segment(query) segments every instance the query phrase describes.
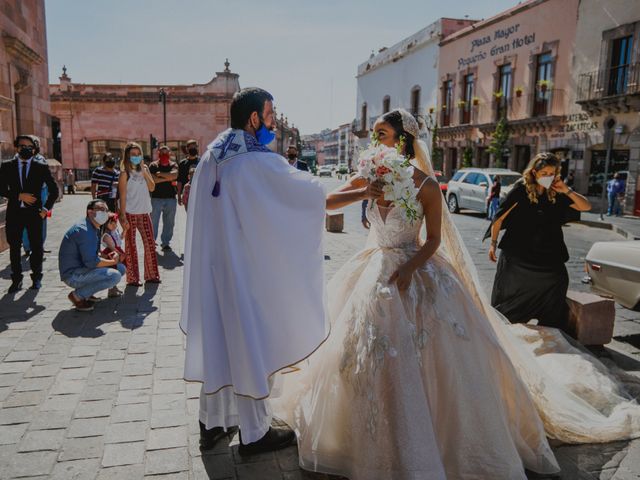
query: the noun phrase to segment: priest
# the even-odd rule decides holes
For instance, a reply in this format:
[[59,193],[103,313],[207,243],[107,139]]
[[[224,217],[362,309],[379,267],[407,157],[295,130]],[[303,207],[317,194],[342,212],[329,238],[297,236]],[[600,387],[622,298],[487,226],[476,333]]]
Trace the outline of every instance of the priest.
[[203,155],[192,180],[187,225],[181,327],[186,336],[185,380],[202,382],[200,401],[201,448],[209,449],[233,427],[240,427],[240,454],[258,453],[286,447],[296,438],[293,431],[271,427],[272,416],[268,402],[276,373],[306,358],[323,343],[329,332],[324,306],[323,250],[322,245],[325,210],[325,192],[317,179],[290,166],[286,159],[266,148],[274,139],[275,121],[272,96],[262,89],[248,88],[235,93],[230,106],[231,128],[220,134],[209,146]]

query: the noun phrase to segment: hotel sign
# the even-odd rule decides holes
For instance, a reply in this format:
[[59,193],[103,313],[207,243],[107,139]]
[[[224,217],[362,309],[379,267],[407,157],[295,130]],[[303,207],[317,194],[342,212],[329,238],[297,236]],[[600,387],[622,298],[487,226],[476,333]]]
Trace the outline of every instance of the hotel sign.
[[495,30],[492,34],[482,36],[471,40],[469,56],[458,59],[458,69],[464,68],[487,58],[505,54],[516,50],[524,46],[535,44],[536,33],[524,34],[519,33],[521,25],[516,24],[508,27]]

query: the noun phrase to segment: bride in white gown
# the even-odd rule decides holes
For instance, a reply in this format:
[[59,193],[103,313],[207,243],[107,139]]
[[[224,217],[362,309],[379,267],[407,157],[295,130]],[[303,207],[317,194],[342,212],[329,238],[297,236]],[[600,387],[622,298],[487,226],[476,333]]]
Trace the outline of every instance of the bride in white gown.
[[[377,201],[366,210],[372,231],[366,248],[348,261],[327,285],[332,334],[313,356],[282,377],[281,395],[272,401],[274,412],[297,432],[301,468],[345,476],[353,480],[448,479],[526,479],[525,469],[548,475],[560,471],[546,436],[569,442],[588,442],[630,438],[640,433],[640,407],[626,397],[623,389],[606,374],[603,366],[574,349],[553,329],[540,330],[506,324],[490,306],[477,287],[475,270],[443,203],[437,182],[422,172],[432,174],[416,121],[407,111],[395,110],[380,118],[374,128],[381,143],[392,147],[404,136],[405,152],[418,168],[414,177],[427,231],[427,242],[419,242],[422,222],[408,223],[400,209]],[[335,199],[365,186],[363,179],[355,179],[334,195]]]

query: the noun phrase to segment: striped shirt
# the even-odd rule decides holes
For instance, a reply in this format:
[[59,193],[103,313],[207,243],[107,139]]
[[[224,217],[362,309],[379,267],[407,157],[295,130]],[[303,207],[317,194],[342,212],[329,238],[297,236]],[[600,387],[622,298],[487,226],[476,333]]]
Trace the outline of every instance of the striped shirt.
[[97,184],[96,197],[104,199],[109,198],[113,199],[116,198],[119,175],[120,174],[118,170],[108,171],[102,167],[98,167],[93,172],[91,180],[93,186]]

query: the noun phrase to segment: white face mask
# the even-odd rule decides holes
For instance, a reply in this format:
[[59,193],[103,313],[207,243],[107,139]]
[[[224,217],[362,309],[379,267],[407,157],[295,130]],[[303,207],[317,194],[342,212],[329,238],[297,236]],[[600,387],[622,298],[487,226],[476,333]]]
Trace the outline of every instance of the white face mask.
[[546,189],[549,189],[553,183],[554,182],[555,176],[551,175],[553,176],[546,176],[540,177],[537,179],[537,183],[542,186]]
[[102,211],[98,211],[95,213],[94,220],[100,225],[104,225],[107,221],[109,217],[109,216],[108,212]]

